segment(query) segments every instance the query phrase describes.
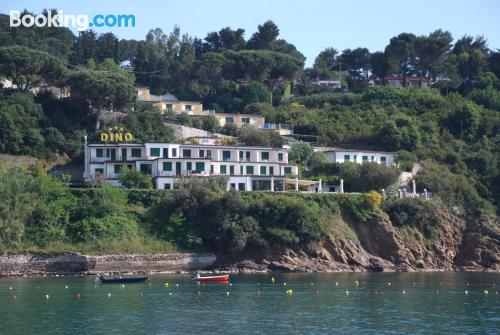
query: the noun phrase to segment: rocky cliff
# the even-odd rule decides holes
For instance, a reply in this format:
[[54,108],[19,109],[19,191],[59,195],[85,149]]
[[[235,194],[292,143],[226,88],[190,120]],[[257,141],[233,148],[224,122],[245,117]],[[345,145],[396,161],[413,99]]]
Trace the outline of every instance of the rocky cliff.
[[216,267],[222,270],[238,272],[254,272],[271,270],[301,272],[376,271],[374,272],[391,271],[500,271],[500,228],[495,219],[483,217],[475,226],[467,225],[464,219],[444,210],[439,210],[435,236],[426,239],[416,227],[397,227],[392,224],[388,216],[382,213],[374,216],[370,221],[361,223],[347,218],[338,218],[334,221],[337,227],[335,234],[327,238],[293,247],[263,250],[242,255],[219,255]]

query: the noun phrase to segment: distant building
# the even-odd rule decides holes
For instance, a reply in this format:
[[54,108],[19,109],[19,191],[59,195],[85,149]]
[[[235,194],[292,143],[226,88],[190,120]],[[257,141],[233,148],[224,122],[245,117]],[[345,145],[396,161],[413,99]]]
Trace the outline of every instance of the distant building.
[[250,126],[254,126],[258,128],[262,128],[265,123],[265,119],[262,115],[248,114],[239,114],[217,113],[209,113],[213,116],[218,120],[220,126],[223,127],[227,125],[231,124],[239,128],[250,125]]
[[313,82],[312,83],[312,84],[324,89],[340,89],[341,87],[341,81],[339,80],[317,80]]
[[[70,96],[70,92],[69,87],[65,86],[66,87],[57,87],[53,85],[42,84],[41,85],[31,88],[30,91],[32,94],[36,95],[42,92],[51,92],[54,96],[54,97],[58,99],[65,98]],[[18,89],[17,85],[12,83],[12,81],[7,79],[3,79],[5,80],[0,81],[0,86],[6,89]]]
[[391,166],[396,165],[395,158],[397,153],[391,152],[376,151],[364,150],[353,149],[337,148],[332,148],[320,147],[315,149],[316,151],[320,151],[324,152],[327,162],[332,163],[337,163],[352,162],[356,163],[371,162],[377,163],[382,165]]
[[184,143],[187,144],[213,145],[224,145],[230,142],[234,141],[234,138],[230,136],[221,135],[219,136],[216,135],[212,136],[198,136],[192,137],[185,139]]
[[[425,77],[406,77],[405,82],[405,87],[410,88],[426,88],[430,86],[430,79],[429,79]],[[387,84],[392,87],[397,88],[402,88],[403,86],[403,78],[398,76],[385,76],[384,79]]]
[[184,113],[191,115],[204,115],[203,106],[201,102],[195,101],[181,101],[177,99],[178,98],[171,94],[159,95],[161,96],[150,94],[149,88],[145,87],[136,87],[135,89],[137,96],[138,101],[149,103],[159,109],[162,113],[162,114],[166,111],[171,110],[177,114]]

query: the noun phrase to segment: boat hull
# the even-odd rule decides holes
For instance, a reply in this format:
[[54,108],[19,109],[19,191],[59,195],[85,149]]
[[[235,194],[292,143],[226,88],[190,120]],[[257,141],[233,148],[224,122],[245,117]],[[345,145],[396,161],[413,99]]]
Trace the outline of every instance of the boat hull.
[[123,277],[107,277],[101,276],[99,278],[102,284],[103,283],[138,283],[145,282],[148,278],[147,276],[143,276]]
[[229,275],[221,275],[219,276],[214,276],[202,277],[198,277],[194,278],[194,280],[201,283],[214,282],[228,282],[229,280]]

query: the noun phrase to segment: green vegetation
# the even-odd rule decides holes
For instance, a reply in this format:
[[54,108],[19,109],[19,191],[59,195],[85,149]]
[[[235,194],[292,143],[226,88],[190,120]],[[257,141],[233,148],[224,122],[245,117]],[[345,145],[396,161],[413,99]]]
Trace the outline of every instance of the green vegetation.
[[136,251],[149,252],[168,251],[176,249],[234,253],[281,245],[288,246],[325,237],[331,229],[330,224],[331,218],[345,213],[359,220],[368,221],[376,211],[380,211],[378,199],[373,200],[373,196],[324,194],[320,197],[295,193],[276,194],[257,192],[238,193],[225,191],[226,178],[214,178],[206,180],[192,179],[186,180],[177,191],[120,189],[107,186],[88,189],[70,189],[61,181],[54,180],[39,168],[24,170],[17,168],[1,168],[0,173],[0,250],[28,250],[54,252],[66,249],[91,253],[126,252],[138,247]]
[[[144,41],[119,40],[111,33],[82,32],[77,37],[66,28],[17,29],[9,27],[8,16],[0,15],[0,78],[10,80],[16,87],[0,89],[0,153],[50,158],[67,155],[75,162],[82,161],[82,136],[87,133],[93,142],[101,129],[118,126],[132,132],[138,141],[174,141],[173,133],[156,110],[135,100],[133,87],[137,84],[150,86],[152,94],[173,93],[181,99],[201,100],[206,108],[222,112],[260,114],[269,122],[291,124],[296,134],[317,137],[320,145],[359,148],[398,152],[399,170],[412,171],[416,162],[422,167],[417,176],[418,191],[425,189],[433,195],[433,202],[381,200],[374,192],[384,188],[393,193],[398,170],[370,163],[336,165],[327,163],[323,154],[302,142],[293,142],[289,159],[299,164],[302,177],[336,183],[343,177],[346,191],[365,193],[357,195],[323,195],[244,193],[226,193],[219,188],[220,181],[190,182],[177,191],[141,190],[151,188],[151,179],[139,173],[124,170],[121,180],[130,190],[119,190],[93,183],[94,188],[70,189],[61,181],[55,181],[38,168],[12,169],[3,167],[0,172],[0,248],[7,250],[39,249],[44,250],[127,250],[131,245],[145,251],[176,248],[231,252],[255,250],[271,245],[291,245],[332,235],[332,224],[342,216],[367,224],[374,215],[387,213],[396,225],[417,227],[429,238],[434,227],[418,225],[420,221],[432,221],[439,206],[445,206],[466,217],[472,226],[482,214],[499,214],[500,208],[500,166],[498,140],[500,125],[500,51],[488,49],[485,38],[465,36],[454,41],[449,32],[439,30],[419,36],[404,32],[392,38],[383,52],[371,52],[365,48],[338,50],[329,47],[318,55],[312,68],[304,69],[304,56],[291,44],[279,37],[279,28],[271,21],[264,22],[247,41],[243,29],[224,28],[201,39],[182,34],[177,26],[169,35],[157,28],[149,32]],[[244,144],[280,147],[284,140],[273,132],[262,132],[250,127],[239,131],[232,125],[220,130],[215,118],[194,119],[182,114],[176,117],[177,122],[237,136]],[[420,89],[396,89],[386,86],[385,76],[399,76],[405,86],[409,78],[418,78]],[[312,84],[317,79],[339,79],[349,91],[328,92]],[[134,70],[118,66],[121,61],[130,61]],[[366,88],[369,79],[374,80],[379,86]],[[427,81],[433,81],[432,88],[422,88]]]

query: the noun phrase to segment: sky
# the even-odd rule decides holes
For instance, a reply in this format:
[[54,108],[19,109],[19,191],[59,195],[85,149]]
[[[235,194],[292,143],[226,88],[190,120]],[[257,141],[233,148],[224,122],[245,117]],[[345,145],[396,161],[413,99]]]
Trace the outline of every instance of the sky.
[[224,27],[244,28],[246,40],[256,31],[258,25],[270,19],[279,26],[280,37],[293,44],[307,57],[306,66],[311,66],[318,53],[325,48],[332,47],[341,50],[348,48],[366,47],[371,51],[383,50],[391,38],[402,32],[409,32],[419,35],[426,34],[439,28],[450,31],[455,39],[465,35],[484,35],[488,40],[491,49],[500,49],[500,1],[490,0],[419,0],[415,1],[393,0],[354,0],[350,1],[332,0],[232,0],[98,0],[71,1],[67,0],[0,0],[0,12],[6,14],[13,10],[27,9],[32,12],[39,13],[45,8],[53,8],[61,10],[68,14],[87,14],[91,16],[99,14],[133,14],[136,18],[136,26],[125,28],[106,28],[94,29],[99,32],[114,32],[119,38],[132,39],[143,39],[150,29],[158,27],[168,34],[178,24],[183,32],[203,39],[209,31],[217,31]]

